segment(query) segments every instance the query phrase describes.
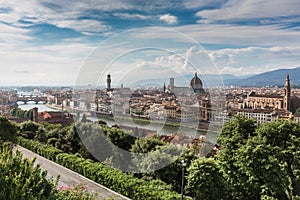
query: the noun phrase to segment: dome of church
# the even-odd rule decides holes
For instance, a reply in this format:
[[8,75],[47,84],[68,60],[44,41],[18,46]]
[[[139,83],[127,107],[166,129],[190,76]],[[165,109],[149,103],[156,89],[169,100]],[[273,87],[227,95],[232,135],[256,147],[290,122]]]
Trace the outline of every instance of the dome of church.
[[190,84],[191,87],[195,90],[203,89],[202,88],[202,82],[198,76],[197,77],[197,73],[195,73],[195,76],[191,79]]

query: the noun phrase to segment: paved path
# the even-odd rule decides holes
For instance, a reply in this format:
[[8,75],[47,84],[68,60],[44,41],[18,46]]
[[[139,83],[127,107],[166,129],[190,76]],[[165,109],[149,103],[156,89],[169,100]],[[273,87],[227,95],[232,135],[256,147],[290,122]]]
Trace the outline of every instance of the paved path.
[[94,192],[98,193],[98,199],[103,199],[112,197],[113,199],[118,200],[130,200],[130,199],[119,194],[83,176],[60,165],[43,157],[39,156],[39,155],[20,146],[16,146],[17,149],[21,152],[22,152],[24,158],[29,158],[31,161],[35,156],[36,158],[36,164],[40,164],[42,170],[46,170],[48,173],[48,178],[52,177],[56,178],[59,174],[60,176],[59,182],[58,184],[59,186],[76,185],[81,183],[86,184],[87,188],[89,192]]

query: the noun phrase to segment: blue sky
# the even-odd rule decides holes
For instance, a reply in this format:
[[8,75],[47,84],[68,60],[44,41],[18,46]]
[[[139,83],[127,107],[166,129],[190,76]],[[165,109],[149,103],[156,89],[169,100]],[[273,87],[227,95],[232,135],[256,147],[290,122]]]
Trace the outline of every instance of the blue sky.
[[[171,48],[177,55],[163,54],[146,58],[145,54],[138,59],[132,55],[136,59],[131,63],[124,59],[120,59],[116,68],[101,71],[112,73],[116,78],[125,69],[129,71],[136,66],[148,66],[147,73],[151,74],[151,69],[157,70],[156,65],[162,66],[168,63],[176,68],[180,68],[188,61],[192,46],[190,48],[177,38],[170,36],[167,31],[142,32],[150,28],[168,28],[195,40],[204,48],[209,59],[216,67],[218,73],[226,73],[238,75],[254,74],[281,68],[292,68],[300,66],[300,2],[296,0],[271,0],[217,0],[213,1],[203,0],[165,0],[149,1],[127,0],[120,1],[94,0],[81,1],[77,0],[29,0],[21,2],[16,0],[0,1],[0,56],[1,60],[0,85],[73,85],[84,65],[85,66],[93,52],[98,52],[100,57],[99,45],[102,50],[102,42],[124,31],[139,29],[138,33],[130,38],[124,36],[124,42],[139,37],[137,46],[149,42],[155,46]],[[215,70],[199,70],[203,73],[216,73]],[[189,73],[193,70],[179,71],[175,73]],[[123,49],[133,47],[124,45]],[[114,56],[116,51],[110,51]],[[110,44],[117,43],[112,40]],[[176,46],[171,47],[175,42]]]

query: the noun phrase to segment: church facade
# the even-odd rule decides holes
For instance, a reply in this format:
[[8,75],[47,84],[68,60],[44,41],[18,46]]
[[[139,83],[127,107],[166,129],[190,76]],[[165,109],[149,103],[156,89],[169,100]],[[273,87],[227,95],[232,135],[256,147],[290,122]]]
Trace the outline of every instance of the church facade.
[[285,82],[284,91],[284,95],[279,95],[275,94],[269,95],[264,95],[258,94],[258,95],[254,92],[253,91],[249,93],[244,103],[244,108],[247,109],[269,109],[273,110],[275,109],[279,110],[292,111],[291,108],[291,91],[289,75],[287,74]]
[[173,77],[171,78],[167,89],[171,92],[175,94],[176,95],[189,95],[194,93],[195,94],[202,94],[205,92],[203,88],[203,84],[200,78],[198,77],[197,72],[196,72],[194,77],[191,79],[188,87],[181,87],[175,86],[175,80]]

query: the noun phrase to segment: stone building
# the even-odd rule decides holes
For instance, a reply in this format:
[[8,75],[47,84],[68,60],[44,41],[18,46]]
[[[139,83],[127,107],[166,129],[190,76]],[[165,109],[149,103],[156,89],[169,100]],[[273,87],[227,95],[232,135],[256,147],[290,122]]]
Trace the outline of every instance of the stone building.
[[[194,93],[195,94],[201,94],[205,93],[204,89],[203,88],[203,84],[199,77],[197,76],[197,72],[196,72],[194,77],[190,80],[190,83],[188,87],[181,87],[175,86],[175,80],[172,76],[170,79],[170,82],[168,86],[168,90],[176,95],[190,95]],[[164,89],[165,91],[165,87],[164,85]]]
[[34,107],[36,108],[33,108],[33,121],[38,123],[41,122],[47,122],[51,124],[61,124],[64,126],[70,125],[73,121],[73,117],[71,114],[67,113],[63,113],[59,111],[50,111],[38,112],[38,108]]
[[274,95],[258,95],[254,93],[256,92],[250,92],[247,97],[244,103],[244,108],[247,109],[268,109],[275,110],[273,109],[288,111],[294,113],[295,113],[296,109],[300,107],[300,98],[292,94],[291,89],[289,75],[287,74],[285,82],[284,90],[284,94],[282,95],[272,94]]

